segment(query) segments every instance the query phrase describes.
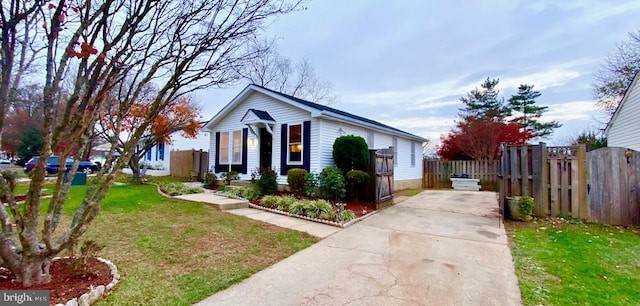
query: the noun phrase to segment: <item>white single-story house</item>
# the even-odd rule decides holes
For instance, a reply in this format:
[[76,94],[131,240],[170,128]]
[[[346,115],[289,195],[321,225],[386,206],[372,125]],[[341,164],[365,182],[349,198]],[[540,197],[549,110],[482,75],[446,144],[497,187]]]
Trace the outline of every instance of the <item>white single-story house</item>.
[[636,74],[635,78],[626,91],[614,114],[606,127],[605,132],[607,139],[607,145],[610,147],[622,147],[638,151],[640,151],[640,120],[640,74]]
[[323,168],[334,165],[332,154],[333,145],[336,138],[343,135],[359,135],[365,139],[370,149],[394,147],[394,189],[419,188],[422,184],[422,144],[428,140],[378,122],[329,107],[297,98],[256,85],[249,85],[209,121],[202,130],[210,132],[209,160],[211,169],[218,174],[231,171],[237,171],[242,179],[250,179],[251,172],[268,166],[278,171],[280,183],[286,183],[286,172],[292,168],[303,168],[311,172],[319,173]]

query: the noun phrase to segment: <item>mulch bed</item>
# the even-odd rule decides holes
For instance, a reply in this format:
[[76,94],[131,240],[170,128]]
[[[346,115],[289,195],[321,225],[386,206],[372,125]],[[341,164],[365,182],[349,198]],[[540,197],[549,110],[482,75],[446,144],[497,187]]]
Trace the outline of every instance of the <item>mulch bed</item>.
[[[350,210],[354,212],[357,218],[375,211],[375,205],[372,203],[362,202],[351,200],[341,200],[340,203],[346,204],[344,209]],[[288,196],[294,195],[290,192],[286,191],[278,191],[274,194],[277,196],[285,196],[290,195]],[[257,205],[261,205],[259,200],[255,200],[253,201],[249,201],[253,204]]]
[[[15,195],[14,198],[16,203],[18,202],[25,201],[26,199],[26,195]],[[7,203],[7,199],[3,197],[0,199],[2,202],[3,203]]]
[[60,303],[64,304],[69,300],[80,297],[81,295],[90,291],[92,287],[96,287],[102,285],[106,286],[112,281],[113,276],[109,267],[107,264],[94,258],[88,258],[86,272],[78,273],[74,271],[70,268],[69,263],[74,259],[68,258],[60,258],[52,261],[50,269],[52,280],[46,284],[34,285],[28,288],[16,281],[13,273],[5,269],[0,269],[0,289],[5,290],[50,290],[50,305],[54,305]]

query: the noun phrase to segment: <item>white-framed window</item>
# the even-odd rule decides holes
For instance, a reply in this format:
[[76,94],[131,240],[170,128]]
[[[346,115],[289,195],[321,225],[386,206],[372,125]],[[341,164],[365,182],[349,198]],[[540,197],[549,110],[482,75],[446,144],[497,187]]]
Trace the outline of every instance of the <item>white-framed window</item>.
[[289,128],[288,135],[288,164],[302,164],[303,160],[302,161],[303,152],[304,148],[303,147],[302,124],[298,124],[294,125],[289,125],[288,130]]
[[415,167],[416,161],[416,153],[415,142],[412,141],[411,144],[411,167]]
[[219,158],[219,162],[222,164],[228,164],[229,162],[229,143],[230,139],[229,136],[229,132],[220,132],[220,139]]
[[394,136],[392,140],[393,146],[394,162],[394,166],[397,166],[398,164],[399,155],[398,154],[398,139],[395,137]]
[[374,131],[370,130],[366,129],[368,130],[365,130],[366,136],[366,142],[368,146],[369,149],[373,149],[374,147]]
[[224,132],[220,132],[219,164],[223,164],[242,164],[242,130],[234,130],[236,131]]
[[242,132],[239,130],[232,132],[232,164],[241,164],[242,162]]
[[163,143],[158,143],[156,146],[156,161],[161,160],[159,161],[164,161],[164,152],[165,144]]

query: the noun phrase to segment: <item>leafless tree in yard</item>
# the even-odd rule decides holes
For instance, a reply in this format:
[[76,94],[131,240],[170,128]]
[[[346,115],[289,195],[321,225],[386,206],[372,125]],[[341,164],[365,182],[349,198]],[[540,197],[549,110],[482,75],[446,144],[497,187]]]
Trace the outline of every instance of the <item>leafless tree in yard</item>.
[[610,116],[614,113],[626,90],[630,85],[637,73],[640,72],[640,29],[629,33],[628,39],[617,44],[615,49],[609,55],[599,70],[595,74],[596,80],[593,86],[593,91],[597,106],[601,108]]
[[252,42],[252,47],[255,52],[263,55],[253,58],[246,66],[242,66],[238,73],[249,82],[293,96],[314,102],[328,104],[332,104],[337,101],[337,97],[332,91],[332,86],[331,82],[318,79],[315,74],[315,70],[307,58],[295,62],[290,58],[281,55],[277,50],[275,39],[268,40],[264,39],[257,39]]
[[[43,51],[41,84],[44,111],[43,120],[43,149],[32,176],[24,206],[19,209],[6,178],[0,176],[0,186],[7,197],[8,210],[0,209],[0,256],[3,266],[11,270],[25,286],[50,281],[49,266],[52,258],[75,243],[85,232],[100,210],[101,203],[115,178],[115,173],[125,166],[148,127],[168,104],[193,91],[214,86],[223,86],[238,80],[237,71],[249,61],[262,55],[244,46],[258,35],[265,21],[296,9],[300,3],[278,0],[216,0],[170,1],[144,0],[62,1],[51,2],[18,0],[1,1],[2,56],[0,94],[0,132],[4,127],[4,116],[12,98],[10,88],[19,76],[19,58],[31,55],[33,50],[20,48],[19,36],[28,21],[40,15],[41,34],[32,29],[28,32],[45,47]],[[148,99],[149,110],[139,124],[128,131],[121,158],[114,159],[118,142],[111,142],[106,164],[96,176],[91,178],[87,192],[73,215],[69,226],[61,226],[62,212],[69,195],[70,185],[80,159],[77,155],[67,176],[61,171],[56,177],[49,204],[44,207],[41,199],[45,175],[45,164],[53,149],[63,147],[60,157],[62,161],[74,150],[81,152],[87,147],[94,127],[104,116],[114,115],[113,126],[116,131],[122,130],[125,118],[135,110],[135,105],[147,84],[152,84],[159,90]],[[62,88],[69,84],[65,96]]]

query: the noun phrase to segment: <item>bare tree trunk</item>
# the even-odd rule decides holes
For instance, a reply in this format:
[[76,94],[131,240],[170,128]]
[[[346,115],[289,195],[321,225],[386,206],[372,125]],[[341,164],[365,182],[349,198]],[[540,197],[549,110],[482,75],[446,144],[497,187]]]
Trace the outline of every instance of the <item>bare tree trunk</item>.
[[50,281],[51,277],[49,271],[51,263],[51,259],[47,256],[25,256],[22,261],[19,269],[13,271],[15,275],[18,282],[22,282],[24,286],[29,287],[36,284],[46,283]]
[[140,158],[137,154],[133,154],[130,160],[129,161],[129,166],[132,172],[132,176],[135,177],[140,177],[140,166],[139,161],[140,163]]

